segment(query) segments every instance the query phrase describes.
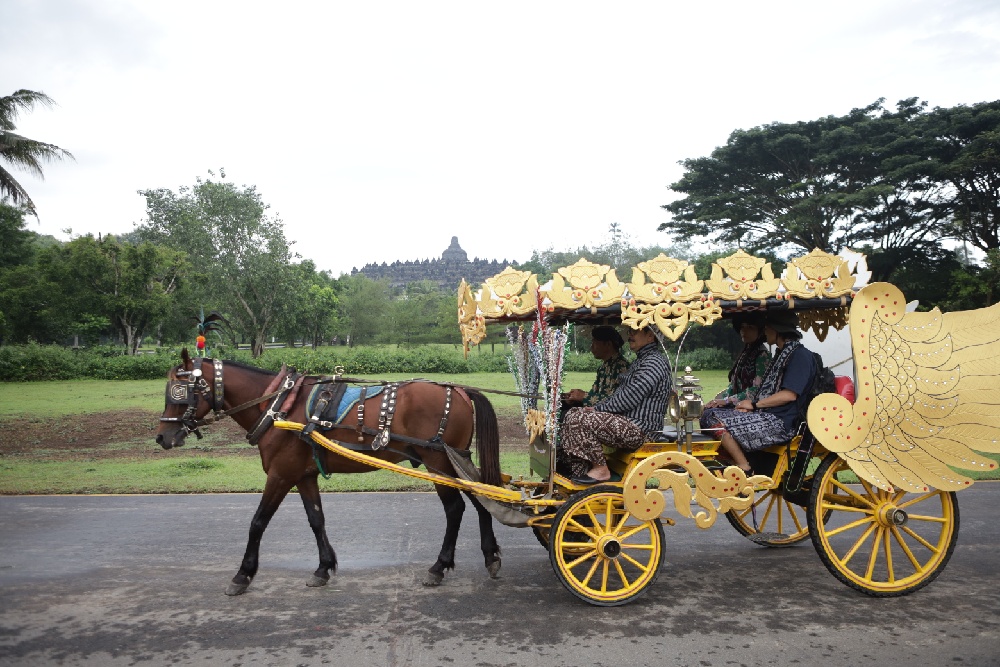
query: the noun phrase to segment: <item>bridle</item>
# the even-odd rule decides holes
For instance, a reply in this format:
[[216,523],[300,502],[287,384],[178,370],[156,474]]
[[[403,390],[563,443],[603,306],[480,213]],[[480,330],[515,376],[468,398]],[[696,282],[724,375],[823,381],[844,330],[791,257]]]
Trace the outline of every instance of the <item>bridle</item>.
[[[179,370],[175,372],[175,377],[184,379],[172,379],[168,381],[166,391],[166,404],[171,405],[188,405],[181,417],[160,417],[161,422],[179,423],[185,437],[192,432],[200,439],[202,438],[199,428],[223,418],[234,411],[223,412],[224,401],[223,362],[219,359],[213,359],[214,373],[213,388],[204,377],[202,368],[203,358],[197,356],[193,361],[193,370]],[[212,407],[214,414],[211,419],[196,419],[197,406],[203,396],[207,399],[208,395],[212,395]]]

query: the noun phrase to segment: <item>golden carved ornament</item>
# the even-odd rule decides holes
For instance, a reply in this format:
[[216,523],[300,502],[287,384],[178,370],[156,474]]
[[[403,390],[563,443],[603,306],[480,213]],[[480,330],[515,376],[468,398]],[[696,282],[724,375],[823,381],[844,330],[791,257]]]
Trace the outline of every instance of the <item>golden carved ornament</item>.
[[478,313],[478,305],[467,283],[463,279],[459,285],[457,302],[458,310],[458,324],[462,336],[464,352],[467,354],[471,347],[482,341],[486,335],[485,318]]
[[884,490],[928,491],[930,486],[948,492],[970,487],[972,480],[954,470],[996,470],[997,462],[976,452],[1000,453],[1000,304],[982,309],[941,314],[939,310],[905,313],[906,302],[900,290],[889,283],[873,283],[857,293],[851,306],[850,329],[856,369],[856,402],[852,404],[838,394],[823,394],[812,400],[807,417],[810,430],[824,447],[839,454],[860,478]]
[[848,263],[841,257],[830,254],[815,248],[807,255],[790,260],[782,281],[788,295],[804,298],[834,298],[850,293],[855,283],[855,276],[851,275]]
[[713,299],[706,299],[685,303],[640,304],[634,299],[622,299],[621,323],[635,329],[641,329],[653,325],[671,340],[675,341],[683,334],[689,323],[696,322],[703,325],[707,325],[721,318],[722,310]]
[[544,436],[546,431],[546,412],[535,409],[530,407],[525,415],[524,422],[529,438],[528,444],[531,445],[540,436]]
[[606,265],[598,265],[582,258],[572,266],[561,268],[553,275],[552,287],[547,295],[553,306],[567,309],[592,308],[611,305],[619,301],[624,293],[625,285],[619,281],[613,269]]
[[802,310],[796,311],[800,328],[804,331],[811,330],[820,342],[825,340],[831,328],[839,331],[846,327],[848,322],[849,310],[845,305],[834,309],[820,310]]
[[655,304],[667,301],[677,302],[689,301],[700,296],[705,282],[696,278],[694,266],[685,261],[670,258],[661,252],[656,258],[638,264],[633,270],[632,280],[627,286],[629,293],[638,301]]
[[525,271],[519,271],[509,266],[501,272],[485,281],[486,289],[483,290],[479,305],[481,311],[486,318],[498,318],[506,316],[517,316],[532,312],[536,309],[538,283],[535,274]]
[[[748,508],[754,499],[755,486],[772,486],[772,481],[769,477],[758,475],[749,478],[738,466],[729,466],[722,473],[721,477],[714,475],[696,458],[682,452],[663,452],[649,457],[633,469],[623,481],[624,508],[639,521],[647,521],[659,517],[666,507],[664,492],[668,488],[672,491],[675,510],[684,517],[693,518],[698,528],[708,528],[714,524],[720,513]],[[692,498],[704,510],[693,516],[691,509]],[[646,488],[650,480],[656,480],[659,484],[658,488]],[[669,470],[667,466],[680,467],[680,471]],[[689,484],[692,479],[695,483],[694,489]]]
[[[713,297],[726,300],[749,299],[764,299],[775,296],[780,285],[780,280],[775,278],[770,264],[765,259],[752,256],[741,250],[727,257],[719,260],[712,265],[712,278],[704,282]],[[728,281],[723,275],[725,271]]]

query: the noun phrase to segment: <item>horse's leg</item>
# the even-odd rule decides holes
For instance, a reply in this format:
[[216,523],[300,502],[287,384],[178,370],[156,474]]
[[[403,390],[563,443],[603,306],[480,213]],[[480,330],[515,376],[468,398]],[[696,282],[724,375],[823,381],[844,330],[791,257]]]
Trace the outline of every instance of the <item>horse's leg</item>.
[[337,561],[335,553],[329,541],[325,528],[325,519],[322,507],[317,477],[312,475],[299,480],[297,487],[307,515],[308,521],[316,539],[319,552],[319,566],[306,586],[315,587],[323,586],[328,583],[331,571],[336,571]]
[[476,509],[478,516],[482,551],[485,558],[485,564],[491,578],[498,578],[501,565],[501,551],[496,539],[493,529],[493,517],[476,496],[470,493],[465,493]]
[[268,474],[261,500],[250,525],[249,537],[245,554],[239,570],[232,580],[225,593],[231,596],[240,595],[246,591],[258,570],[259,552],[260,541],[269,522],[292,486],[291,482],[276,474]]
[[446,517],[446,530],[444,540],[437,561],[432,565],[424,582],[425,586],[438,586],[444,578],[444,572],[455,567],[454,557],[462,516],[465,510],[465,504],[460,492],[452,487],[441,485],[434,485],[443,505]]

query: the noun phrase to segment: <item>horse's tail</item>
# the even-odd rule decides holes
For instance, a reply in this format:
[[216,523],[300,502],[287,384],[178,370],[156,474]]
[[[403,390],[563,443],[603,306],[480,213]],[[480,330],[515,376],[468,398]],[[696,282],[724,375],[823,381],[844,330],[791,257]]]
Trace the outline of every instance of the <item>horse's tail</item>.
[[496,486],[502,486],[501,479],[499,448],[499,428],[496,412],[487,397],[477,391],[466,389],[468,394],[473,403],[475,411],[475,419],[476,445],[479,457],[481,477],[484,483]]

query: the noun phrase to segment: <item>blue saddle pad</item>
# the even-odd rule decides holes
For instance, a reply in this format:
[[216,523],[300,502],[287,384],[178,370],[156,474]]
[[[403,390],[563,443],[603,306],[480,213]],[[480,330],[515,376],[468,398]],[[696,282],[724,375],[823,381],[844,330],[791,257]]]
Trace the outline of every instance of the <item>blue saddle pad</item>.
[[[365,389],[365,399],[379,396],[384,389],[384,385],[362,387],[349,385],[344,388],[344,392],[337,405],[329,405],[321,416],[323,420],[339,424],[356,405],[359,401],[362,389]],[[322,385],[317,385],[310,394],[308,401],[307,410],[309,415],[314,414],[315,407]]]

